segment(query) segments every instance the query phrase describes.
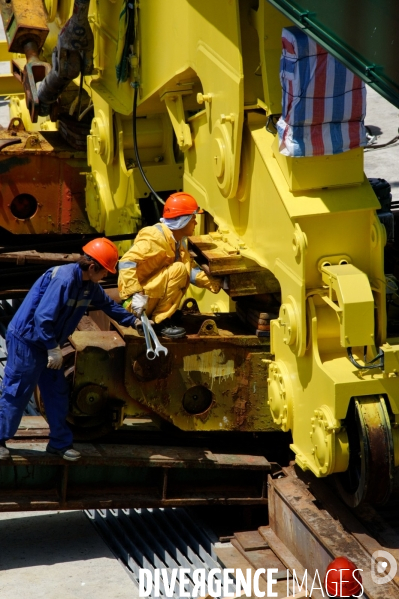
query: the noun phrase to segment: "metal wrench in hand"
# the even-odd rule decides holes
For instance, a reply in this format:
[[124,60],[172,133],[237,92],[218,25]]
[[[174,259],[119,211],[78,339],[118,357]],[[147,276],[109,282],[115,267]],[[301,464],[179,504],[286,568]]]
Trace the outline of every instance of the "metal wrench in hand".
[[[165,357],[168,353],[168,349],[161,344],[156,334],[151,325],[145,312],[142,313],[141,319],[143,327],[147,348],[146,354],[148,359],[153,360],[157,356],[159,357],[162,352]],[[152,347],[151,339],[150,336],[151,336],[155,346],[155,348]]]
[[143,330],[146,343],[147,349],[146,353],[147,359],[151,360],[155,359],[156,355],[156,354],[152,346],[151,339],[149,331],[149,323],[146,315],[144,311],[141,317],[141,321],[143,326]]

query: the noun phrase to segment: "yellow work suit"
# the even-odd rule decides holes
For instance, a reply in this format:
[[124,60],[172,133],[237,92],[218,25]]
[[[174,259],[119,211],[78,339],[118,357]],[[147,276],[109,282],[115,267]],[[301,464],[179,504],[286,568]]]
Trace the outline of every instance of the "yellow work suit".
[[[119,262],[118,290],[121,300],[129,300],[134,293],[142,292],[149,297],[146,313],[154,322],[158,323],[171,316],[179,306],[182,298],[191,282],[198,287],[208,289],[214,293],[219,293],[220,285],[214,278],[210,277],[192,262],[187,247],[186,238],[179,243],[174,240],[173,233],[165,224],[157,223],[156,225],[143,228],[138,234],[133,245],[125,254]],[[124,305],[129,311],[129,303],[125,301]]]

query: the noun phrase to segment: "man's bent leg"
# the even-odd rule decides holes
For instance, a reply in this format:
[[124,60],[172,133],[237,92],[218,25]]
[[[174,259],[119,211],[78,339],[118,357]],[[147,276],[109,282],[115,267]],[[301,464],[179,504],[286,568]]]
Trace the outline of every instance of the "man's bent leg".
[[[157,303],[152,312],[151,318],[156,323],[160,323],[167,318],[171,317],[178,308],[189,283],[189,278],[186,268],[182,262],[176,262],[169,266],[166,271],[168,278],[165,294]],[[149,301],[151,302],[151,297]]]
[[68,412],[69,396],[69,387],[64,375],[63,369],[59,370],[46,369],[42,373],[39,380],[39,387],[43,400],[50,431],[49,438],[50,440],[49,445],[55,449],[62,449],[72,446],[73,439],[73,435],[66,421]]
[[46,367],[47,361],[47,352],[35,349],[16,338],[11,334],[7,334],[7,360],[2,385],[2,391],[0,401],[0,443],[3,443],[14,436],[20,423],[24,410],[29,402],[42,370]]

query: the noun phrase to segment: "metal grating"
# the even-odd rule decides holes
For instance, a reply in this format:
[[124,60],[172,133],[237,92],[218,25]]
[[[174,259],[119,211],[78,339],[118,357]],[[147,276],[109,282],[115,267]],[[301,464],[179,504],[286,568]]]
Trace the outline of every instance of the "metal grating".
[[[86,510],[86,514],[115,555],[123,564],[134,582],[138,585],[140,568],[149,569],[154,575],[154,569],[168,569],[169,579],[172,569],[189,568],[189,584],[185,585],[191,596],[194,587],[193,574],[194,569],[203,569],[208,573],[212,568],[220,569],[214,549],[214,545],[219,539],[208,529],[193,519],[189,511],[183,508],[156,508],[152,509],[108,510]],[[160,596],[165,598],[166,592],[161,578],[160,583]],[[222,597],[224,592],[222,575],[216,574],[215,578],[221,581]],[[178,584],[176,584],[174,597],[178,598]],[[229,587],[229,591],[235,588],[233,582]]]

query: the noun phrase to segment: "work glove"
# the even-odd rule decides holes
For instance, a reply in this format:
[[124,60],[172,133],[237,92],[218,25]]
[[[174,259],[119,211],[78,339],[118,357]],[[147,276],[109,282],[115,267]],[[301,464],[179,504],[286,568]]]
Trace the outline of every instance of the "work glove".
[[58,370],[62,368],[63,362],[63,357],[61,349],[58,345],[55,349],[50,349],[46,352],[48,353],[48,357],[47,368],[54,369]]
[[202,267],[201,268],[207,275],[211,284],[211,289],[209,290],[213,293],[218,293],[223,286],[223,278],[219,276],[211,275],[210,270],[208,265],[204,264],[200,266]]
[[132,301],[131,305],[132,311],[136,314],[139,319],[146,308],[148,304],[148,296],[141,293],[134,293],[132,297]]

